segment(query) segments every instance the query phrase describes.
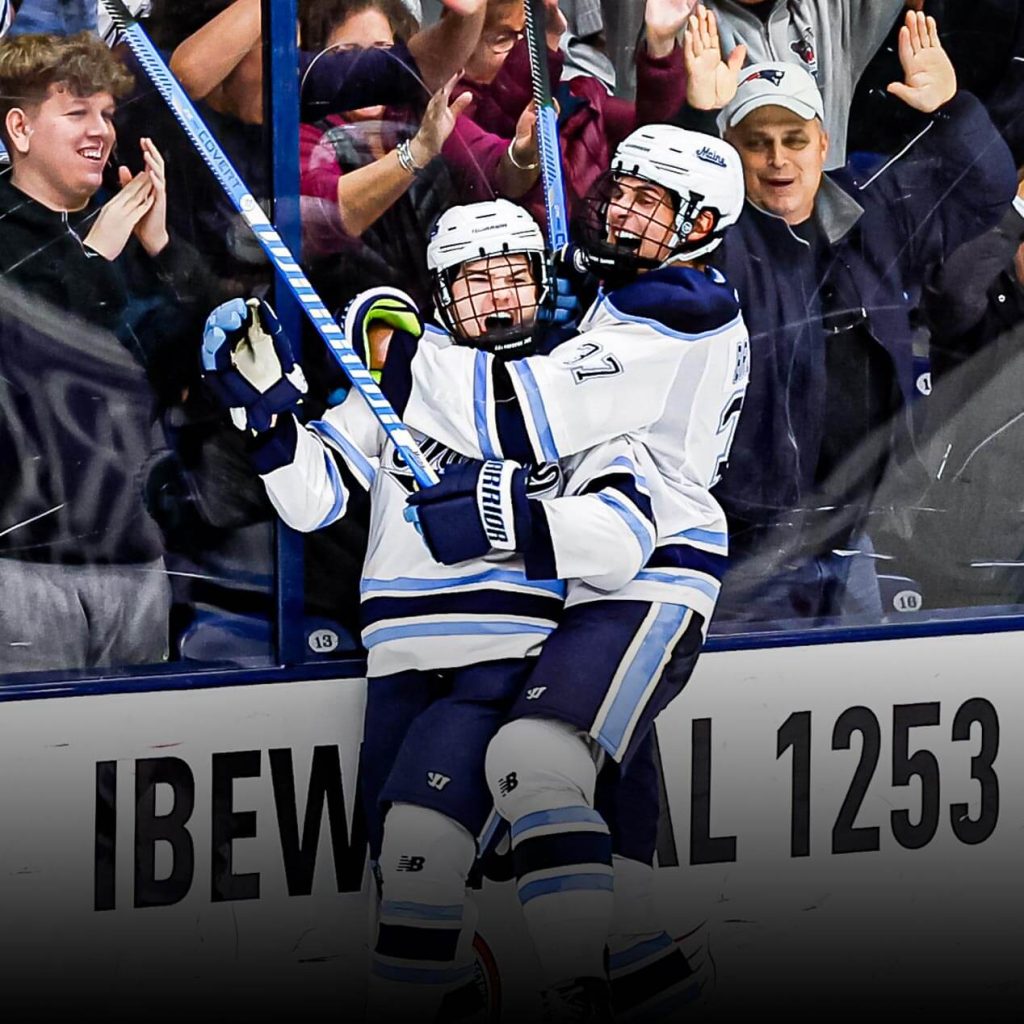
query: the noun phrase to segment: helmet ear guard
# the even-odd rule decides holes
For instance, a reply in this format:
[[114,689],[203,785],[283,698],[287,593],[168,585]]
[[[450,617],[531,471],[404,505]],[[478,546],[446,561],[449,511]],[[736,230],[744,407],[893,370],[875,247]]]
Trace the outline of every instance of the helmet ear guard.
[[[745,198],[742,164],[738,153],[729,143],[711,136],[668,125],[654,124],[637,129],[618,146],[607,174],[600,178],[591,191],[604,194],[584,199],[584,242],[598,266],[608,267],[621,281],[673,259],[695,260],[707,255],[719,245],[726,231],[739,217]],[[622,251],[615,251],[608,240],[607,217],[613,193],[609,180],[618,177],[631,177],[660,186],[668,192],[675,209],[675,242],[660,260],[642,258],[622,246]],[[697,240],[687,242],[701,214],[710,211],[714,217],[711,231]]]
[[[536,312],[548,291],[548,276],[543,235],[536,223],[525,210],[504,199],[453,208],[445,212],[437,222],[427,251],[427,264],[432,277],[435,306],[438,318],[456,341],[507,358],[515,358],[528,354],[533,349]],[[508,314],[518,321],[505,326],[496,323],[478,334],[470,335],[464,328],[458,306],[469,303],[473,318],[478,321],[502,319],[501,309],[486,315],[477,312],[473,300],[487,292],[485,288],[456,300],[454,288],[456,278],[464,266],[473,262],[517,255],[527,257],[534,285],[535,301],[528,311],[522,306],[508,306]]]

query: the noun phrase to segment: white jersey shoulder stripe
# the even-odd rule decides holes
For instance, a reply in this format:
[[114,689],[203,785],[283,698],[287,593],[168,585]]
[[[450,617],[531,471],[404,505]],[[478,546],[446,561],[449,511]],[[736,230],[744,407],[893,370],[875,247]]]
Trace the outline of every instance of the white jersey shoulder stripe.
[[376,469],[370,461],[357,447],[354,443],[339,430],[331,424],[324,420],[317,420],[309,423],[308,427],[345,458],[356,477],[366,489],[370,489],[376,476]]
[[379,624],[362,635],[363,644],[368,649],[390,642],[415,637],[485,635],[550,635],[556,626],[552,623],[506,620],[502,621],[454,620],[450,621],[422,622],[391,625]]
[[742,315],[738,315],[729,322],[711,330],[697,333],[688,333],[676,331],[668,327],[662,322],[655,319],[626,313],[618,309],[608,295],[601,300],[601,307],[612,315],[615,319],[624,322],[644,325],[662,335],[684,341],[693,342],[701,341],[722,335],[744,325]]

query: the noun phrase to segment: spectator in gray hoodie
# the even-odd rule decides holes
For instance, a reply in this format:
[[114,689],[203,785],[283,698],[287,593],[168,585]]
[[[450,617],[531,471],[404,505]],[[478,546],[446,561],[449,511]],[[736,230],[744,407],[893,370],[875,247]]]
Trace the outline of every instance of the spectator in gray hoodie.
[[814,77],[824,104],[824,127],[830,139],[830,149],[825,170],[841,167],[846,163],[846,139],[850,107],[855,87],[866,66],[886,37],[903,7],[918,7],[914,0],[770,0],[707,0],[706,6],[717,14],[723,54],[727,55],[740,43],[747,45],[747,64],[782,61],[799,65]]

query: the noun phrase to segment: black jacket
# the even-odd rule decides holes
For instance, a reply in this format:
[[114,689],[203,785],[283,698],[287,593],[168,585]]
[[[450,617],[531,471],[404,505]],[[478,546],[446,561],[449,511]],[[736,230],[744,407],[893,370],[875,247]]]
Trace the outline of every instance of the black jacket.
[[740,557],[763,545],[765,532],[776,528],[775,543],[790,546],[785,531],[803,529],[799,512],[817,503],[817,464],[826,430],[826,372],[823,297],[829,294],[831,307],[857,316],[862,329],[887,357],[897,394],[906,402],[915,391],[911,317],[914,296],[931,268],[960,245],[998,223],[1014,193],[1017,180],[1009,152],[979,101],[962,91],[933,117],[933,123],[909,154],[868,183],[859,184],[848,171],[828,172],[817,196],[810,243],[781,220],[748,204],[714,259],[737,290],[751,337],[751,377],[729,464],[716,493],[730,519],[732,552]]
[[12,186],[8,174],[0,178],[0,422],[0,557],[87,564],[151,562],[162,553],[162,537],[144,507],[143,483],[154,437],[155,392],[146,374],[173,393],[172,379],[186,378],[195,364],[198,333],[189,315],[185,281],[192,271],[176,262],[182,254],[170,244],[158,260],[150,260],[133,240],[118,259],[112,262],[87,250],[82,241],[102,201],[96,197],[84,211],[68,214],[49,210]]

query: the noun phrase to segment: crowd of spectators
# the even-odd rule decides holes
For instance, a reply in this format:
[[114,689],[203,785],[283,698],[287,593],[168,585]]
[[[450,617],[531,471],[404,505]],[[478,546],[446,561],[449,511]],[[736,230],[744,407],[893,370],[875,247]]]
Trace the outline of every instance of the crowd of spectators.
[[[965,6],[938,0],[706,0],[718,23],[712,39],[692,0],[618,0],[643,24],[637,38],[608,40],[617,4],[544,0],[548,67],[556,99],[570,213],[578,213],[617,144],[639,125],[667,122],[723,134],[739,149],[746,172],[746,212],[714,260],[737,290],[752,337],[750,390],[717,495],[729,515],[733,561],[714,627],[726,631],[885,619],[908,609],[1015,608],[1024,598],[1024,546],[1015,448],[1023,424],[1016,345],[1024,310],[1024,185],[1014,199],[1014,165],[1023,165],[1024,3],[995,0]],[[202,392],[196,355],[200,325],[209,308],[232,296],[270,296],[271,266],[94,0],[0,0],[0,454],[5,474],[0,516],[0,671],[103,668],[219,655],[208,624],[225,622],[231,649],[270,653],[274,561],[272,512],[246,460],[244,441]],[[300,201],[304,268],[335,315],[364,287],[393,283],[429,306],[425,245],[436,217],[453,204],[504,196],[544,218],[522,0],[299,0]],[[132,0],[131,4],[260,204],[272,210],[261,0]],[[340,637],[357,635],[359,569],[365,547],[365,517],[356,516],[306,539],[306,609],[311,621],[330,620]],[[317,415],[346,385],[313,340],[307,340],[308,415]],[[620,73],[623,50],[634,51],[632,75]]]

